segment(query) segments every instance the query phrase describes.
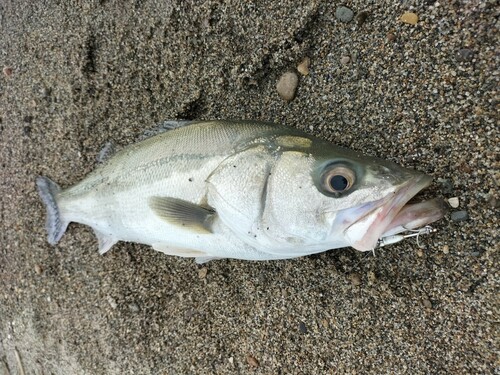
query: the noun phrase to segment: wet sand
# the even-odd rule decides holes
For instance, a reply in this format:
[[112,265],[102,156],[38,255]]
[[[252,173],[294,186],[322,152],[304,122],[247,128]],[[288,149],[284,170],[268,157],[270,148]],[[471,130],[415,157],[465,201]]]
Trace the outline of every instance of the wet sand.
[[[56,374],[339,374],[344,373],[481,374],[498,372],[498,212],[498,52],[498,10],[491,1],[347,2],[356,15],[365,10],[368,18],[360,25],[357,17],[345,24],[335,17],[337,3],[299,1],[262,2],[255,6],[242,1],[226,2],[81,1],[78,5],[58,2],[7,1],[0,2],[0,132],[1,187],[0,310],[0,374]],[[104,256],[98,254],[96,240],[89,227],[72,224],[57,247],[48,245],[44,229],[45,211],[35,190],[35,176],[46,175],[64,187],[74,184],[95,167],[97,154],[108,141],[124,146],[165,119],[254,119],[289,124],[341,145],[427,172],[436,178],[423,196],[458,197],[467,220],[444,219],[434,225],[439,231],[420,240],[421,249],[411,240],[379,250],[375,256],[348,248],[288,261],[250,262],[223,259],[199,267],[192,260],[169,257],[140,245],[121,243]],[[288,103],[278,96],[275,85],[282,74],[295,69],[305,56],[311,59],[309,75],[300,77],[295,99]],[[415,26],[398,20],[404,12],[414,12],[420,18]]]

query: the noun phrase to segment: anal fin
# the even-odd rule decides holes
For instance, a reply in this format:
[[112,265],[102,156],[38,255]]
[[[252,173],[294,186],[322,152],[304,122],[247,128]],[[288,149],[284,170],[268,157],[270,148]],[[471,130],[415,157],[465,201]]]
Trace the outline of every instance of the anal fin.
[[213,256],[198,256],[195,258],[195,262],[198,264],[203,264],[213,260],[221,259],[221,258]]
[[98,241],[99,251],[101,255],[107,252],[112,246],[118,242],[119,241],[112,236],[107,234],[105,234],[95,229],[93,229]]
[[151,246],[156,250],[165,253],[166,255],[170,255],[182,257],[205,257],[208,255],[205,252],[193,249],[177,247],[168,244],[162,243],[155,243]]

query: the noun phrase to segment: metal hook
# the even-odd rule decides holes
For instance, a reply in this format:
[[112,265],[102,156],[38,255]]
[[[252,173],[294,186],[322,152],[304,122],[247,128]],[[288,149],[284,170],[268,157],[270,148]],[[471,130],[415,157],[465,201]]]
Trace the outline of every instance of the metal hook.
[[418,229],[408,230],[406,234],[398,234],[390,236],[380,238],[375,248],[381,247],[396,243],[401,241],[407,238],[416,237],[417,246],[420,247],[419,238],[421,235],[433,233],[437,231],[437,230],[428,225]]

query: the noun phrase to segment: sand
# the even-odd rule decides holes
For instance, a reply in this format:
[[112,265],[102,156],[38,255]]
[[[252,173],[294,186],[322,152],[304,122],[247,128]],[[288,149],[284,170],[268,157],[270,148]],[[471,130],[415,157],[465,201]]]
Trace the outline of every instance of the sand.
[[[0,374],[123,374],[390,374],[482,374],[499,372],[498,348],[498,155],[498,9],[493,1],[350,1],[343,4],[315,1],[246,2],[136,1],[0,1],[0,144],[1,178],[0,319]],[[96,166],[96,156],[108,141],[120,146],[132,143],[139,135],[165,119],[256,119],[287,124],[348,147],[430,173],[436,178],[424,196],[457,197],[468,219],[454,222],[449,216],[434,225],[438,232],[419,241],[409,240],[370,254],[345,248],[295,260],[260,262],[221,260],[198,266],[192,260],[169,257],[141,245],[121,243],[104,256],[98,255],[96,239],[88,227],[73,224],[56,247],[48,245],[44,229],[45,211],[34,188],[36,175],[46,175],[65,187],[76,183]],[[311,59],[309,75],[300,77],[295,99],[287,103],[277,94],[276,83],[284,72],[293,71],[305,56]],[[367,11],[365,23],[341,22],[335,18],[336,5],[346,5],[356,13]],[[410,25],[398,20],[405,11],[418,14],[418,24]]]

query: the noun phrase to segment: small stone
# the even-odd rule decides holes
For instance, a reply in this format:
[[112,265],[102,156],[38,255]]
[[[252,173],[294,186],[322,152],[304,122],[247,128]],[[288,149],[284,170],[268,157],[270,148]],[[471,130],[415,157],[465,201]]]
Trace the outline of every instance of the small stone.
[[324,328],[328,328],[329,325],[328,320],[324,319],[321,320],[321,324]]
[[424,298],[423,298],[422,302],[425,308],[431,309],[432,307],[432,302],[426,297]]
[[388,41],[393,42],[396,40],[396,36],[395,34],[390,32],[390,33],[387,34],[387,37]]
[[13,71],[12,68],[6,66],[6,67],[3,68],[3,74],[8,77],[12,75]]
[[335,17],[342,22],[346,23],[350,22],[353,18],[354,16],[354,12],[350,9],[344,6],[341,6],[337,8],[335,13]]
[[424,255],[424,253],[422,249],[418,248],[416,253],[418,257],[423,257]]
[[280,78],[277,84],[276,88],[279,94],[283,99],[287,101],[291,101],[295,97],[296,91],[298,84],[298,77],[296,73],[292,72],[285,72]]
[[489,193],[485,195],[485,199],[488,204],[493,208],[497,208],[498,206],[498,201],[494,195],[495,194]]
[[343,65],[347,65],[350,61],[350,57],[348,56],[342,56],[340,61]]
[[418,20],[418,15],[412,12],[406,12],[400,18],[402,22],[413,25],[417,24]]
[[112,309],[116,309],[118,305],[116,301],[113,297],[109,296],[107,296],[107,300]]
[[371,271],[369,271],[367,275],[368,277],[369,282],[371,283],[375,283],[377,280],[377,278],[375,272]]
[[190,321],[197,313],[198,312],[194,309],[189,309],[184,312],[184,317],[186,321]]
[[450,180],[446,179],[438,178],[437,182],[441,184],[441,191],[445,194],[452,194],[454,189],[453,183]]
[[208,269],[205,267],[204,267],[198,270],[198,276],[200,279],[204,279],[207,275]]
[[356,17],[358,27],[359,26],[360,26],[365,23],[365,22],[368,17],[369,13],[366,11],[362,11],[358,13]]
[[442,252],[445,254],[449,254],[449,247],[448,245],[444,245],[442,249]]
[[459,198],[457,197],[451,197],[453,198],[449,198],[448,201],[449,205],[453,208],[458,208],[459,206]]
[[451,220],[458,222],[467,220],[469,218],[468,213],[467,211],[463,210],[461,211],[456,211],[451,213]]
[[34,267],[35,272],[36,272],[39,276],[43,271],[42,267],[38,264],[37,263]]
[[259,362],[255,357],[251,355],[247,355],[246,358],[247,363],[252,367],[256,368],[259,367],[260,363]]
[[307,76],[309,73],[310,59],[309,57],[305,57],[302,61],[297,67],[298,72],[304,76]]
[[474,51],[470,49],[466,48],[462,48],[464,49],[460,49],[457,53],[457,59],[459,62],[463,62],[470,61],[473,59],[474,55]]
[[228,360],[228,361],[232,366],[234,363],[234,358],[233,357],[229,357]]
[[135,313],[139,311],[139,306],[135,303],[131,303],[127,306],[129,307],[130,311]]
[[307,328],[304,322],[300,322],[299,325],[299,331],[304,334],[307,333]]
[[352,285],[357,286],[361,285],[361,278],[359,274],[357,273],[353,273],[349,276],[350,282],[351,280]]

